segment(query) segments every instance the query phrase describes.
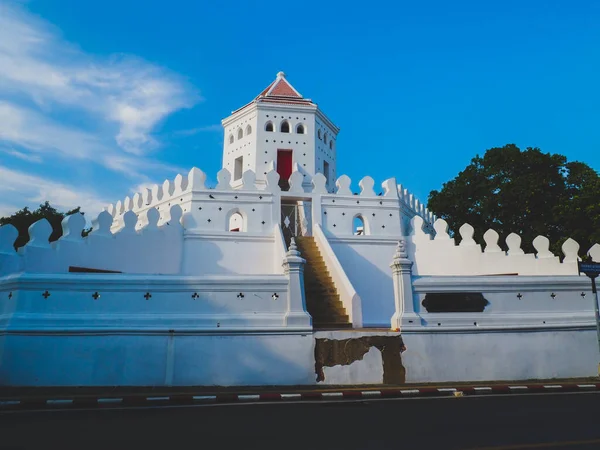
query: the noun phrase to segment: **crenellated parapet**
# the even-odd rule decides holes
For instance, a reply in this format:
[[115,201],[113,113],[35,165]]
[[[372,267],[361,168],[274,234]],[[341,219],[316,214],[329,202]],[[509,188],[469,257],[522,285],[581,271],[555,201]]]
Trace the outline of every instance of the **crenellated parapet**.
[[[95,272],[115,272],[130,273],[179,274],[183,242],[182,210],[178,205],[173,205],[164,213],[165,221],[161,226],[158,222],[160,215],[156,208],[147,209],[139,216],[130,210],[123,214],[123,227],[115,232],[110,229],[114,219],[109,212],[103,211],[92,221],[93,229],[86,237],[82,237],[82,232],[87,224],[82,214],[71,214],[62,220],[63,235],[57,241],[48,242],[53,230],[49,222],[44,218],[29,226],[29,242],[16,251],[13,246],[19,233],[11,224],[0,227],[0,276],[18,272],[40,273]],[[138,226],[142,219],[144,225]]]
[[[156,208],[160,214],[159,224],[164,223],[164,211],[176,203],[183,209],[185,229],[215,233],[229,232],[232,228],[231,215],[239,214],[242,225],[239,230],[254,233],[271,233],[274,225],[281,224],[280,209],[281,197],[302,199],[312,203],[312,212],[305,211],[307,218],[321,224],[325,230],[339,236],[356,236],[357,232],[354,221],[357,216],[364,223],[361,234],[368,235],[398,237],[405,234],[410,220],[416,216],[423,217],[426,228],[432,231],[434,216],[410,193],[392,178],[384,181],[376,192],[374,179],[368,176],[361,179],[358,184],[358,192],[353,191],[350,178],[344,174],[336,180],[334,193],[328,191],[326,177],[318,172],[307,185],[303,170],[296,165],[289,179],[289,189],[282,192],[279,186],[279,175],[272,163],[265,177],[266,183],[257,183],[254,171],[246,170],[233,189],[231,174],[226,168],[217,173],[217,184],[214,189],[205,187],[206,174],[196,167],[186,175],[177,175],[174,180],[165,180],[162,184],[154,186],[107,207],[113,218],[112,230],[117,231],[124,226],[123,215],[130,210],[139,215],[149,208]],[[145,224],[143,216],[136,227],[141,227]]]
[[267,183],[258,189],[254,172],[249,170],[243,173],[241,187],[234,190],[231,186],[231,175],[226,168],[217,173],[217,185],[214,189],[205,187],[206,174],[194,166],[187,175],[177,175],[174,180],[165,180],[162,185],[156,185],[143,191],[107,207],[107,210],[113,218],[111,229],[115,231],[121,229],[124,225],[123,217],[126,212],[131,211],[137,215],[142,215],[136,228],[144,227],[145,221],[142,213],[154,207],[159,213],[159,226],[165,222],[169,208],[174,205],[179,205],[183,211],[185,228],[191,230],[213,232],[227,232],[231,230],[230,223],[232,215],[239,214],[244,224],[239,231],[246,231],[258,233],[271,233],[274,224],[273,213],[273,193],[279,190],[278,184],[279,176],[272,170],[267,176]]
[[352,237],[360,238],[364,236],[399,237],[403,235],[403,218],[398,193],[395,187],[397,181],[393,178],[384,181],[378,193],[374,189],[375,183],[372,177],[365,177],[358,183],[359,191],[355,193],[351,187],[351,179],[343,174],[336,182],[337,189],[335,194],[325,194],[321,195],[322,221],[322,227],[330,235],[341,238]]
[[[448,225],[445,220],[438,218],[433,225],[435,233],[428,233],[424,228],[424,220],[416,215],[411,222],[411,231],[409,237],[409,253],[414,262],[413,275],[449,275],[453,276],[486,275],[578,275],[577,263],[580,259],[580,245],[574,240],[570,238],[563,243],[562,248],[563,257],[561,258],[550,251],[550,240],[543,236],[536,237],[532,243],[536,253],[525,253],[521,246],[521,237],[515,233],[509,234],[505,239],[507,251],[503,250],[498,243],[500,238],[499,234],[491,228],[483,234],[484,246],[473,239],[475,229],[469,224],[462,225],[459,230],[461,239],[458,246],[448,233]],[[600,244],[596,244],[586,253],[596,261],[600,261]]]
[[433,224],[437,218],[426,206],[422,203],[407,189],[402,186],[402,183],[397,185],[398,192],[402,207],[403,212],[409,217],[409,221],[415,216],[420,216],[424,221],[424,226],[427,231],[433,232]]

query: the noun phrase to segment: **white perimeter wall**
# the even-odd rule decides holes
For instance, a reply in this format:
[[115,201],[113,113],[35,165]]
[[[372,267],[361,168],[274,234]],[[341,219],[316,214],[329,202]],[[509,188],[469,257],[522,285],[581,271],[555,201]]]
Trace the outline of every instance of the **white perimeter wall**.
[[314,348],[312,335],[172,335],[165,334],[159,335],[9,335],[4,338],[4,348],[0,366],[0,385],[9,386],[95,386],[137,385],[142,386],[187,385],[278,385],[311,384],[315,383]]
[[[259,274],[282,273],[283,255],[276,255],[275,250],[274,236],[254,235],[247,233],[229,233],[220,234],[195,233],[188,233],[184,236],[183,275],[212,274]],[[281,269],[274,272],[275,265]]]
[[406,369],[406,382],[482,381],[543,379],[597,376],[598,363],[600,359],[595,328],[589,327],[585,329],[577,329],[534,331],[468,332],[459,333],[435,332],[424,333],[414,332],[404,332],[403,338],[408,349],[403,355],[403,363]]

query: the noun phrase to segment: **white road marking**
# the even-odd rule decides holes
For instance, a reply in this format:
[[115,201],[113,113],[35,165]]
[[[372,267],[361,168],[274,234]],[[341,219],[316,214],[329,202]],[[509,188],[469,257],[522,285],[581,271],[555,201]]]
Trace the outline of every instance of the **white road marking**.
[[301,399],[301,394],[293,394],[287,393],[289,394],[280,394],[282,399],[291,399],[289,400],[296,399]]
[[260,395],[256,394],[248,394],[244,395],[238,395],[238,400],[243,401],[253,401],[260,400]]
[[214,401],[216,400],[216,396],[194,396],[191,398],[195,401]]
[[98,398],[96,403],[103,404],[123,403],[123,398]]
[[52,400],[47,400],[46,403],[48,405],[68,405],[73,403],[73,400],[71,399],[50,399]]
[[343,397],[343,393],[341,392],[323,392],[322,395],[323,398],[341,398]]
[[361,394],[364,397],[377,397],[381,396],[381,391],[362,391]]
[[416,389],[412,389],[414,390],[400,390],[401,394],[413,395],[421,393],[420,392],[420,390]]
[[163,396],[161,397],[147,397],[147,401],[166,401],[170,400],[170,397],[168,396]]
[[[161,404],[142,406],[119,406],[102,408],[102,412],[111,411],[136,410],[165,409],[188,408],[223,407],[269,406],[280,405],[284,404],[289,405],[298,404],[315,405],[316,403],[310,400],[301,400],[303,401],[243,402],[219,403],[202,403],[186,405]],[[485,398],[490,400],[496,397],[511,397],[536,396],[545,395],[547,396],[600,395],[600,391],[589,392],[562,392],[550,391],[544,394],[534,393],[523,394],[475,395],[470,395],[464,398],[466,402],[473,398]],[[28,414],[33,413],[46,413],[50,414],[80,412],[89,411],[98,411],[98,408],[82,407],[72,407],[74,408],[62,409],[46,408],[42,409],[14,410],[0,410],[0,415]],[[444,400],[449,401],[454,399],[450,396],[428,397],[412,397],[399,397],[371,399],[368,402],[397,401],[431,401]],[[352,403],[365,402],[365,399],[346,399],[343,403]],[[329,400],[318,403],[339,403],[339,400]],[[206,398],[217,398],[215,396]]]
[[0,401],[0,406],[11,406],[20,405],[22,401],[18,400],[6,400],[4,401]]

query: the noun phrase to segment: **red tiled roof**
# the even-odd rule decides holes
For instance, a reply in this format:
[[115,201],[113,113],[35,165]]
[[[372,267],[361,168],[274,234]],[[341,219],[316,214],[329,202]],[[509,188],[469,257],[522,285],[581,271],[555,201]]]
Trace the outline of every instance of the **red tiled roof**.
[[268,85],[254,100],[232,112],[235,113],[244,109],[252,104],[261,103],[263,102],[290,105],[301,105],[316,106],[311,100],[305,98],[285,79],[285,75],[283,72],[279,72],[275,80]]
[[276,79],[267,86],[257,97],[265,96],[267,93],[271,88],[277,80],[278,79]]
[[279,78],[275,83],[275,84],[270,90],[266,96],[284,96],[289,97],[302,98],[302,96],[297,93],[283,77]]

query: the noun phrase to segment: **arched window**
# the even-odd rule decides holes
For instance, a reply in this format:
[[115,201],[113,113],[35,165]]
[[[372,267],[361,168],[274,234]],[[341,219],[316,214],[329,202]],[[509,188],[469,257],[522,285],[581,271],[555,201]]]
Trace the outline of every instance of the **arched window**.
[[269,122],[266,123],[265,127],[265,131],[269,132],[273,132],[274,130],[273,123],[269,121]]
[[318,130],[318,138],[321,139],[322,139],[322,135],[321,130]]
[[290,129],[289,122],[288,122],[284,120],[281,124],[280,129],[281,132],[284,133],[290,133]]
[[328,137],[327,133],[324,133],[324,135],[323,139],[325,144],[329,143],[328,142]]
[[331,140],[329,144],[329,147],[332,151],[333,149],[333,142],[335,141]]
[[228,225],[228,231],[235,232],[245,232],[244,219],[240,212],[235,211],[229,216]]
[[234,138],[233,134],[230,134],[229,138],[229,142],[231,145],[234,141]]
[[249,124],[246,128],[246,136],[251,134],[252,132],[252,128]]
[[296,128],[296,133],[299,134],[305,134],[305,128],[303,124],[298,124]]
[[353,219],[353,234],[358,236],[359,235],[365,235],[367,234],[367,230],[365,226],[365,222],[362,216],[363,215],[357,214]]
[[237,134],[237,138],[238,140],[243,138],[243,130],[240,128],[239,127]]

